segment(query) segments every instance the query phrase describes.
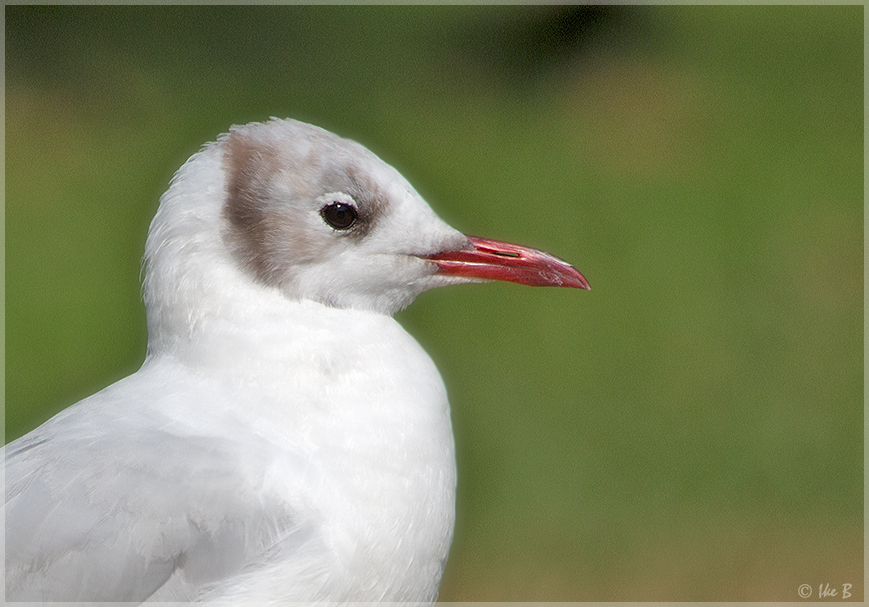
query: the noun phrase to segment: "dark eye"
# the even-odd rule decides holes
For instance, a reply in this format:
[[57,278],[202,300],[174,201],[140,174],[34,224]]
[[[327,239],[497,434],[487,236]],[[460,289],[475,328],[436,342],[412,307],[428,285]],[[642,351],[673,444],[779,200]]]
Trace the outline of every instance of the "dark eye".
[[337,230],[346,230],[353,226],[357,218],[357,210],[351,205],[334,201],[333,203],[323,207],[321,210],[321,214],[324,220],[332,227]]

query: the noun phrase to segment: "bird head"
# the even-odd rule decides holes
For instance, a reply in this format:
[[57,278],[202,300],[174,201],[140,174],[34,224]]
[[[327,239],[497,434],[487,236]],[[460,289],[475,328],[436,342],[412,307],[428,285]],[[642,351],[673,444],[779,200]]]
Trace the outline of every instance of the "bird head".
[[366,310],[390,315],[408,305],[422,291],[447,284],[501,280],[536,286],[546,285],[588,288],[587,280],[568,263],[536,249],[465,235],[446,224],[398,172],[361,145],[314,126],[292,120],[275,120],[236,127],[192,157],[177,173],[152,223],[146,248],[145,296],[149,311],[149,329],[164,324],[191,324],[211,307],[224,310],[233,303],[275,300],[309,300],[333,307]]

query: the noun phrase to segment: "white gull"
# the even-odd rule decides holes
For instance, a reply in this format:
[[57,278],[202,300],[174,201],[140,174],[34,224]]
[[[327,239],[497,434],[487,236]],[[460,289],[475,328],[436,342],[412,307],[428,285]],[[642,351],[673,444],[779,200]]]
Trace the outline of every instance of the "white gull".
[[587,280],[566,262],[535,249],[464,235],[442,222],[400,174],[360,145],[303,122],[274,120],[234,128],[193,156],[176,174],[151,226],[146,247],[144,290],[149,338],[147,356],[139,371],[69,408],[5,448],[6,594],[7,601],[245,602],[378,601],[432,602],[436,599],[453,532],[456,473],[448,400],[440,375],[428,355],[391,317],[423,291],[438,286],[484,280],[588,288]]

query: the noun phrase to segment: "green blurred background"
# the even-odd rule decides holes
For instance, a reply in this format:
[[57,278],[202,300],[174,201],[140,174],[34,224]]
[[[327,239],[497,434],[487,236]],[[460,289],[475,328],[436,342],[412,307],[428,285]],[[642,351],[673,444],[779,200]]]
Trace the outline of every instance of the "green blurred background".
[[427,292],[398,318],[435,358],[451,393],[460,475],[456,533],[441,600],[797,600],[799,584],[851,584],[852,600],[863,598],[863,7],[761,7],[75,8],[6,6],[6,440],[14,439],[73,402],[135,370],[144,357],[146,334],[140,291],[140,262],[148,225],[171,175],[196,148],[234,124],[276,116],[300,118],[362,142],[404,173],[443,218],[465,232],[541,247],[572,262],[591,280],[592,292],[522,288],[504,283]]

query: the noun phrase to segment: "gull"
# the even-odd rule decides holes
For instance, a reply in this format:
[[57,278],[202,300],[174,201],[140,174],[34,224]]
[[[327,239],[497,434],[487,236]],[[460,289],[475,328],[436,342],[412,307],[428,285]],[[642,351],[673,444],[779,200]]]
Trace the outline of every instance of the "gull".
[[452,284],[501,280],[527,285],[589,288],[587,280],[567,262],[536,249],[462,234],[443,222],[399,173],[361,145],[304,122],[276,119],[235,127],[193,155],[174,176],[151,225],[146,244],[143,289],[148,331],[147,356],[138,372],[71,406],[5,448],[5,577],[7,601],[225,602],[237,603],[388,601],[435,602],[453,533],[456,471],[449,405],[443,381],[428,354],[391,316],[427,289]]

